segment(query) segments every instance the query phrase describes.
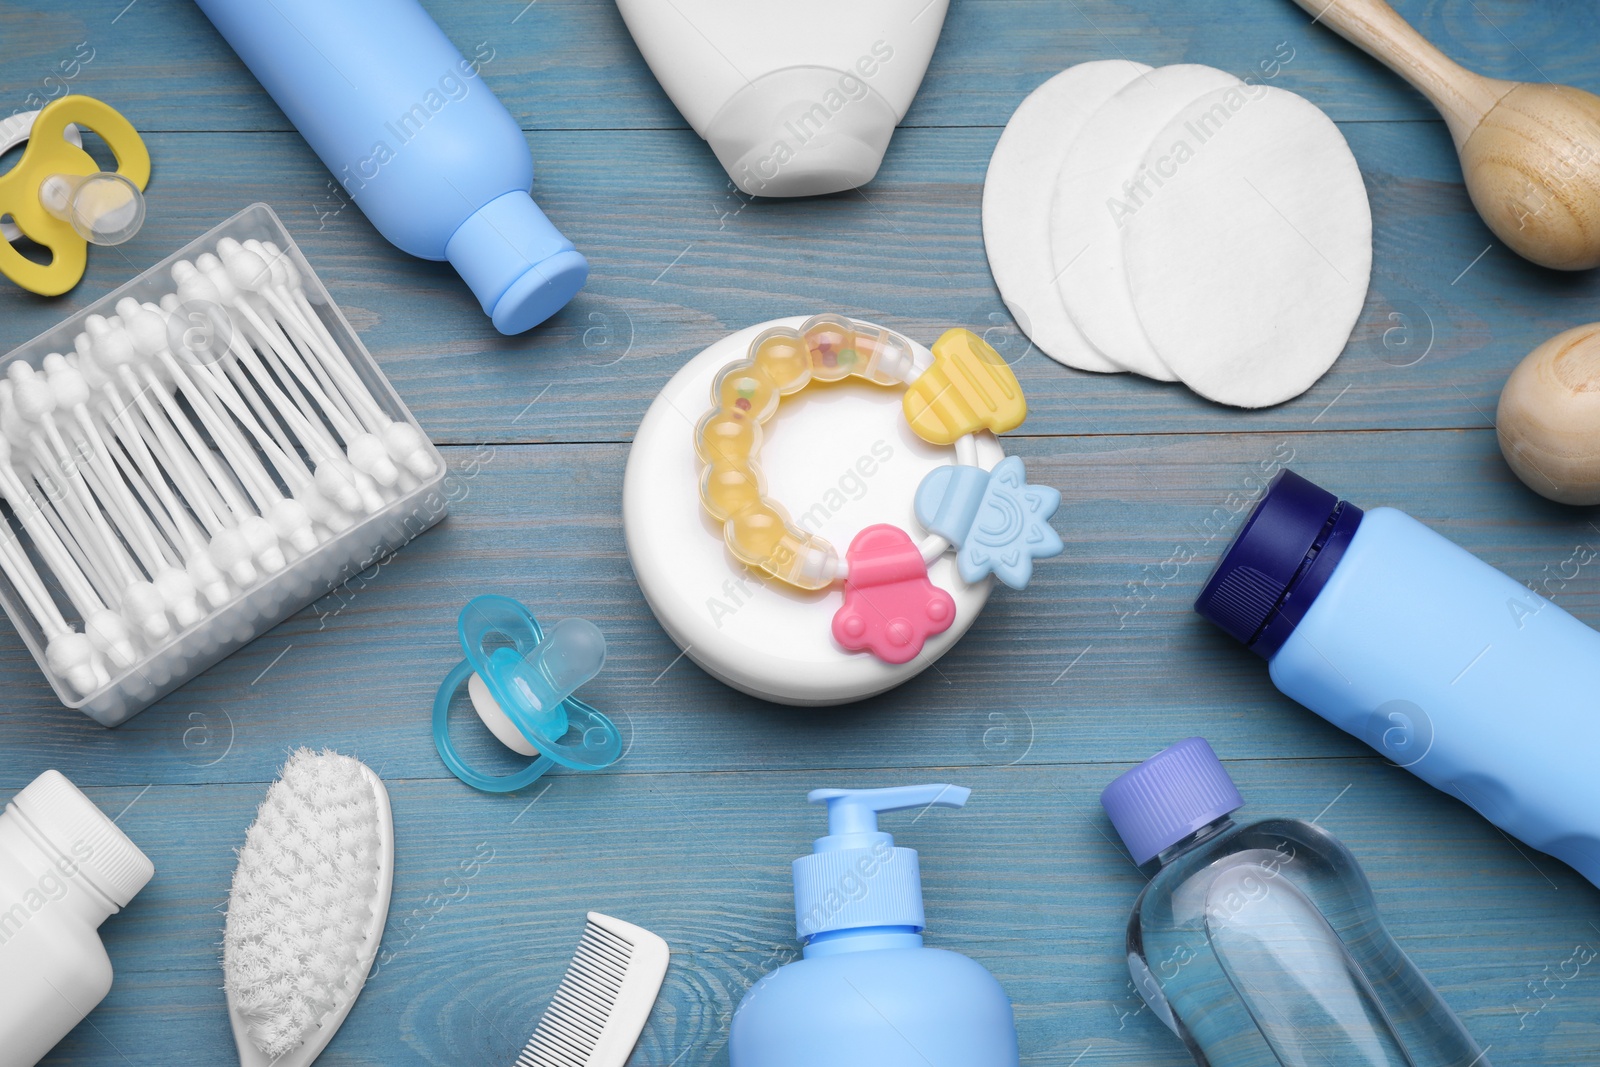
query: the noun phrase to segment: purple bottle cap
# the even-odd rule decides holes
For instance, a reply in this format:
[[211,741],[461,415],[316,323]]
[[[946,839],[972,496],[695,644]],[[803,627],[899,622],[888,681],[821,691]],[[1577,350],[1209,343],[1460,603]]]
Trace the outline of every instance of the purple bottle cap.
[[1205,739],[1193,736],[1168,747],[1112,781],[1102,793],[1101,804],[1139,866],[1201,828],[1241,807],[1245,803],[1220,760]]

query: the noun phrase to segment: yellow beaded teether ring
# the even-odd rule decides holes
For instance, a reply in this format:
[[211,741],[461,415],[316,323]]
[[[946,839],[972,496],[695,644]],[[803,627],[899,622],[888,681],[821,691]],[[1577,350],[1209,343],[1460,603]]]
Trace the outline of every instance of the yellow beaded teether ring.
[[[828,540],[798,528],[782,505],[768,497],[757,460],[762,441],[762,426],[776,411],[782,397],[800,391],[813,381],[831,382],[854,377],[882,386],[906,385],[902,408],[912,430],[929,443],[955,446],[958,467],[977,468],[976,432],[986,429],[999,433],[1019,426],[1026,414],[1025,400],[1015,376],[990,346],[968,330],[949,330],[933,345],[933,365],[918,367],[911,343],[894,332],[838,316],[818,315],[794,328],[780,327],[763,332],[750,345],[748,356],[725,367],[713,381],[711,409],[696,426],[695,446],[703,467],[699,494],[708,513],[723,524],[724,540],[734,556],[746,565],[802,590],[823,590],[838,580],[846,581],[846,607],[835,620],[835,635],[847,649],[867,648],[891,662],[902,662],[920,651],[923,637],[949,627],[954,608],[948,595],[927,582],[926,566],[950,548],[951,540],[932,531],[917,546],[897,527],[878,525],[861,532],[844,559]],[[896,615],[883,626],[851,603],[862,596],[878,601],[868,606],[879,614],[892,595],[896,610],[927,611],[909,624]]]

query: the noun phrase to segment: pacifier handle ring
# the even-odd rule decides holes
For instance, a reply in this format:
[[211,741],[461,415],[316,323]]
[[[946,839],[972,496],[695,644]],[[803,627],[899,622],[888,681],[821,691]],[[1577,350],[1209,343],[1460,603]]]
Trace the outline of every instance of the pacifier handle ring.
[[449,719],[450,705],[456,694],[474,672],[471,663],[464,659],[446,677],[436,694],[432,722],[434,738],[438,754],[449,770],[467,784],[481,791],[493,793],[511,793],[528,786],[556,765],[548,756],[541,754],[522,770],[506,775],[490,775],[474,769],[461,758],[449,734]]

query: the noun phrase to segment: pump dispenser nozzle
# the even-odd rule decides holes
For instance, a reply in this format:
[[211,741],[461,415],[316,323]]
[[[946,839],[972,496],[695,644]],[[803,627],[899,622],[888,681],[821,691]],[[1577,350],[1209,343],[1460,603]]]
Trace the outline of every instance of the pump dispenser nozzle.
[[939,784],[861,790],[817,789],[808,794],[809,803],[827,803],[830,835],[816,840],[815,850],[821,852],[856,847],[868,847],[880,838],[892,843],[892,836],[878,831],[877,814],[919,807],[940,807],[959,808],[964,806],[971,793],[969,788]]
[[814,852],[793,862],[797,935],[802,942],[831,931],[871,928],[903,928],[919,932],[925,927],[917,851],[895,847],[892,836],[877,829],[878,814],[914,808],[965,806],[971,792],[968,788],[939,784],[863,790],[819,789],[808,794],[809,801],[828,805],[829,834],[814,841]]

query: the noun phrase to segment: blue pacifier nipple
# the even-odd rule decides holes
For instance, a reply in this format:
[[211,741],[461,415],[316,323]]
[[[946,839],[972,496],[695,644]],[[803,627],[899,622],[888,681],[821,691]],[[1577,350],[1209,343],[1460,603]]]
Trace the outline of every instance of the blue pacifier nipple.
[[[527,786],[556,764],[579,770],[599,770],[617,761],[623,749],[619,731],[609,719],[571,694],[598,673],[605,660],[605,638],[593,624],[578,618],[563,619],[546,634],[526,607],[507,596],[485,595],[471,599],[459,614],[458,631],[466,659],[455,667],[441,685],[434,704],[433,733],[440,758],[457,777],[475,788],[490,792],[511,792]],[[536,758],[525,769],[509,775],[488,775],[467,765],[449,736],[449,709],[464,682],[477,716],[501,743],[519,754]]]

